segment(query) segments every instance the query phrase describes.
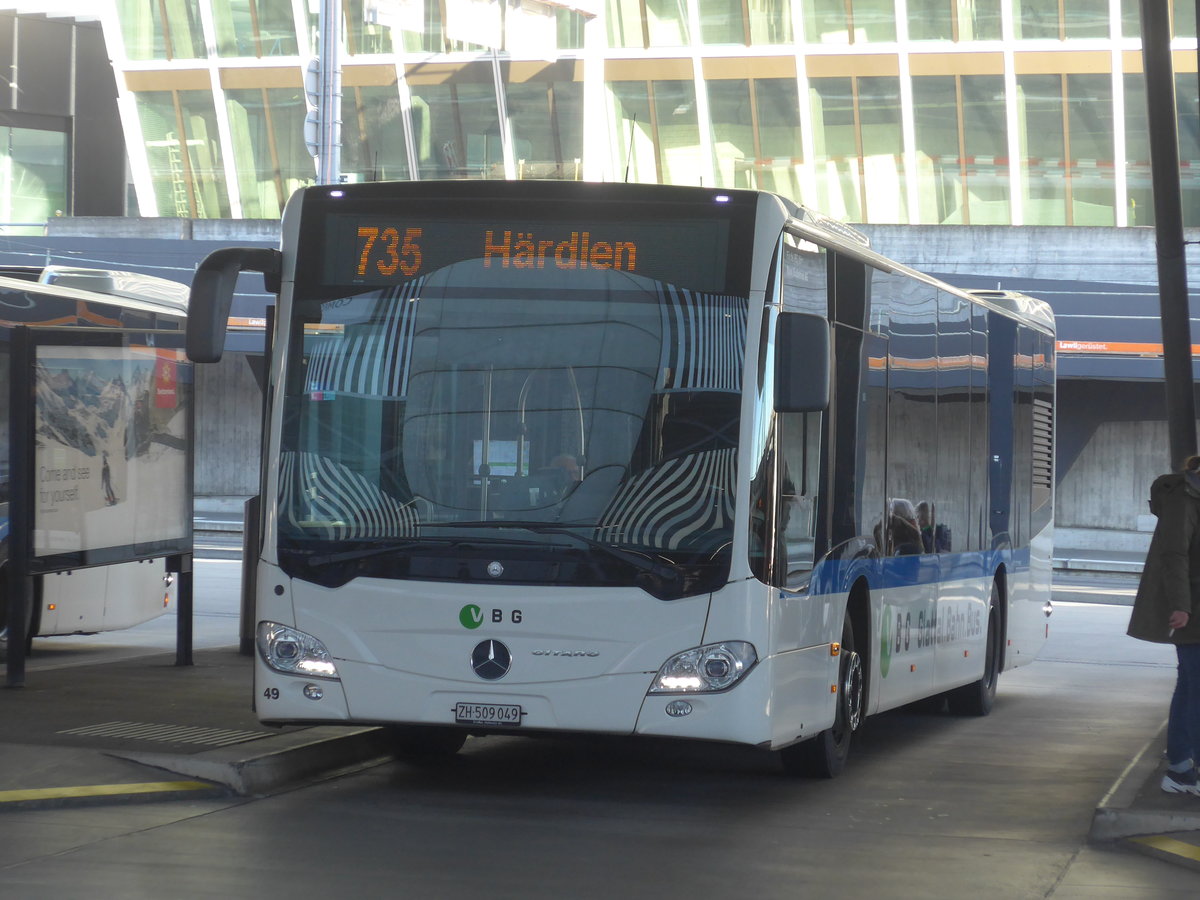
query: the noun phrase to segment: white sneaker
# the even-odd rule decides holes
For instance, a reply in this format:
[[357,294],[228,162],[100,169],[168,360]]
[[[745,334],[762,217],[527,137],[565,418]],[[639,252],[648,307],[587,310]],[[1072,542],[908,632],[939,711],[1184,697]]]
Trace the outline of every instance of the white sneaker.
[[1169,770],[1164,774],[1161,784],[1162,791],[1169,793],[1182,793],[1196,795],[1200,795],[1200,786],[1195,769],[1191,769],[1185,772],[1173,772]]

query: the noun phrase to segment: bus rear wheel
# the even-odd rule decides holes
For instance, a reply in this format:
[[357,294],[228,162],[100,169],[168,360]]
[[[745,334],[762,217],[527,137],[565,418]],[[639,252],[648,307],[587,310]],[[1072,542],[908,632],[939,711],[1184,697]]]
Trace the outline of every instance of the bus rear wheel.
[[962,716],[987,716],[993,708],[1000,671],[1003,638],[999,623],[999,586],[993,582],[987,614],[987,631],[985,649],[984,672],[979,680],[950,691],[946,695],[950,712]]
[[865,674],[862,657],[855,649],[854,634],[850,618],[848,614],[844,622],[839,658],[838,691],[834,724],[815,737],[783,749],[779,753],[783,769],[787,774],[816,778],[834,778],[843,772],[848,757],[852,735],[863,721],[865,695]]

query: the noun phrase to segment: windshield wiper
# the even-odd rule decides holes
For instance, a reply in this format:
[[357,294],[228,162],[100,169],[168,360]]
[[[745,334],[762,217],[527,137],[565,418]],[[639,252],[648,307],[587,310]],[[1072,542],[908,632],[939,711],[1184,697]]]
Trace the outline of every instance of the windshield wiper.
[[[498,539],[493,537],[453,538],[431,536],[426,538],[407,540],[397,543],[387,542],[377,546],[365,547],[310,556],[306,560],[307,565],[314,568],[322,568],[332,565],[426,548],[431,544],[436,544],[446,548],[454,548],[468,546],[473,543],[496,544],[515,544],[530,545],[531,541],[516,541],[508,539]],[[439,523],[434,527],[443,527],[443,523]],[[461,523],[449,523],[456,526]]]
[[499,528],[518,528],[540,534],[562,535],[575,539],[589,548],[623,562],[650,577],[644,581],[638,581],[641,587],[660,599],[676,597],[683,588],[683,576],[675,567],[658,562],[638,552],[612,545],[583,534],[578,533],[567,526],[535,521],[500,520],[485,524]]
[[342,563],[395,553],[403,552],[415,548],[421,544],[416,541],[407,541],[399,543],[388,543],[383,545],[328,553],[309,556],[305,561],[308,566],[316,568],[322,568],[330,565]]

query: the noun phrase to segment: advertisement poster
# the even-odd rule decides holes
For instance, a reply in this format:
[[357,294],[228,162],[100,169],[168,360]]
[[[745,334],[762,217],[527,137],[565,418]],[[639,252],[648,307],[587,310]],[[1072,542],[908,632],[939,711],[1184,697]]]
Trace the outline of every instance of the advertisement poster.
[[121,346],[37,346],[34,379],[35,392],[34,507],[33,556],[128,548],[130,559],[138,555],[136,548],[190,540],[191,526],[190,467],[190,369],[183,351],[135,345]]

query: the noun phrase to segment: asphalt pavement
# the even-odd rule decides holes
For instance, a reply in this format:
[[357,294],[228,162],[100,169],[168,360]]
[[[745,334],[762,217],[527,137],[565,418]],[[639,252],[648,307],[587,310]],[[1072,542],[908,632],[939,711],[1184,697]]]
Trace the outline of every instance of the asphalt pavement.
[[[212,794],[266,794],[333,773],[389,760],[391,755],[381,729],[335,726],[276,728],[259,724],[252,709],[252,659],[233,644],[192,650],[190,666],[176,663],[188,657],[173,646],[161,653],[124,658],[119,654],[102,662],[45,667],[27,666],[24,685],[0,691],[0,809],[121,802]],[[241,512],[205,510],[197,513],[194,547],[197,559],[241,559],[242,553]],[[30,662],[36,662],[40,641],[34,640]],[[0,648],[0,669],[7,661]]]
[[[235,646],[195,650],[191,666],[176,665],[176,652],[28,672],[25,685],[0,691],[0,811],[34,807],[120,803],[211,795],[261,795],[391,759],[385,733],[375,728],[321,726],[276,729],[259,724],[251,707],[252,660]],[[1200,868],[1200,797],[1162,792],[1164,734],[1149,741],[1123,771],[1113,773],[1113,786],[1097,805],[1090,836],[1096,842],[1117,842],[1181,865]],[[196,557],[229,559],[241,557],[240,515],[227,513],[197,518]],[[1139,573],[1141,563],[1134,555],[1065,550],[1056,553],[1056,570],[1061,573]]]

